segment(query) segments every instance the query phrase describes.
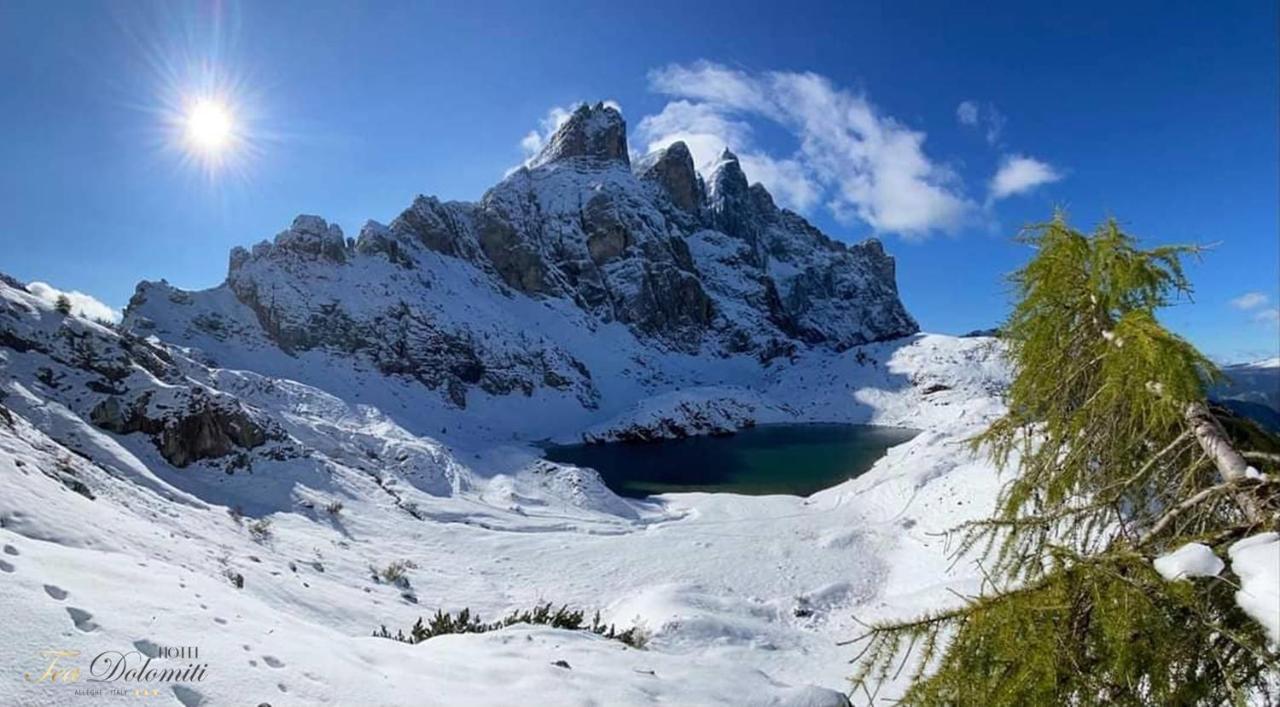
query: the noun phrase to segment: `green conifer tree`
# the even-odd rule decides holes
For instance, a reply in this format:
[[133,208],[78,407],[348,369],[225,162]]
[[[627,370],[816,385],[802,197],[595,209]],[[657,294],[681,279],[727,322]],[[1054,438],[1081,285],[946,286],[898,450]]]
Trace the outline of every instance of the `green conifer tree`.
[[72,304],[69,298],[64,294],[59,294],[55,301],[55,310],[59,313],[65,316],[71,314],[72,310]]
[[[1088,235],[1072,229],[1061,212],[1050,222],[1027,228],[1018,238],[1035,249],[1035,257],[1012,277],[1017,305],[1001,330],[1014,371],[1006,415],[973,442],[1014,473],[1001,492],[993,517],[955,529],[960,559],[977,558],[986,576],[982,591],[958,607],[902,621],[880,622],[852,642],[861,646],[853,681],[855,697],[874,702],[879,685],[904,674],[911,681],[901,702],[920,705],[1170,705],[1273,704],[1280,679],[1280,653],[1235,602],[1236,578],[1229,568],[1219,576],[1170,582],[1154,571],[1152,560],[1191,541],[1204,543],[1222,557],[1232,541],[1280,526],[1280,467],[1275,438],[1209,404],[1206,390],[1219,373],[1194,347],[1160,325],[1154,313],[1191,290],[1180,260],[1199,251],[1194,246],[1141,249],[1112,219]],[[1266,448],[1242,452],[1241,440]]]

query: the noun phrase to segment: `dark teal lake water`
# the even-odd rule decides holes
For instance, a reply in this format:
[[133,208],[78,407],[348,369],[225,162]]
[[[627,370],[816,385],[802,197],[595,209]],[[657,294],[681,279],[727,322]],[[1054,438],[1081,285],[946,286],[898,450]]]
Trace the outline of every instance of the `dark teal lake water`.
[[597,445],[569,445],[548,447],[545,456],[549,460],[593,468],[599,472],[608,486],[619,495],[636,498],[658,493],[700,491],[729,492],[752,495],[785,494],[806,496],[865,473],[889,448],[915,437],[916,430],[878,426],[831,424],[762,425],[724,437],[699,437],[650,443],[616,443]]

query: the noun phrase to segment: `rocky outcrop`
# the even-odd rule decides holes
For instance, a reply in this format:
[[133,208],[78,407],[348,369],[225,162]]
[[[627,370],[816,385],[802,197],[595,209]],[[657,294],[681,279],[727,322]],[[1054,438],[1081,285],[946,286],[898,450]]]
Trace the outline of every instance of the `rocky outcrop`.
[[590,429],[582,434],[582,442],[589,444],[620,442],[640,443],[707,435],[730,435],[739,430],[753,427],[764,417],[778,412],[746,391],[712,391],[692,391],[662,395],[638,403],[619,417]]
[[144,433],[151,437],[161,455],[173,466],[181,468],[200,460],[223,457],[238,451],[246,451],[263,445],[271,438],[282,438],[283,434],[258,420],[240,404],[228,398],[212,396],[198,387],[190,389],[190,394],[181,396],[185,401],[164,405],[153,402],[153,391],[148,391],[127,402],[116,396],[106,397],[91,409],[89,419],[96,426],[118,434]]
[[577,158],[597,162],[619,162],[625,165],[629,164],[625,122],[618,110],[598,102],[595,106],[580,105],[569,118],[552,136],[537,156],[530,163],[531,168]]
[[705,189],[701,177],[697,174],[691,154],[684,142],[677,141],[645,158],[636,168],[636,173],[641,179],[657,184],[666,194],[676,206],[686,211],[695,212],[701,207],[705,198]]
[[[49,317],[53,306],[0,281],[0,384],[0,398],[7,398],[9,381],[25,379],[30,392],[16,398],[29,406],[36,395],[59,400],[60,405],[79,414],[96,427],[120,434],[144,433],[151,438],[160,454],[173,466],[184,467],[195,462],[258,448],[272,440],[285,440],[283,429],[233,396],[193,379],[193,375],[209,380],[208,370],[161,343],[75,316]],[[170,305],[191,300],[185,293],[174,292]],[[11,420],[7,410],[0,408],[0,421]]]
[[320,257],[336,263],[345,263],[347,256],[347,244],[340,227],[336,224],[329,224],[322,217],[311,215],[299,215],[293,222],[290,228],[277,235],[274,240],[275,250]]
[[479,246],[474,231],[475,210],[473,205],[454,202],[444,203],[433,197],[417,196],[412,205],[391,222],[388,231],[399,241],[417,243],[432,251],[473,261],[480,260]]

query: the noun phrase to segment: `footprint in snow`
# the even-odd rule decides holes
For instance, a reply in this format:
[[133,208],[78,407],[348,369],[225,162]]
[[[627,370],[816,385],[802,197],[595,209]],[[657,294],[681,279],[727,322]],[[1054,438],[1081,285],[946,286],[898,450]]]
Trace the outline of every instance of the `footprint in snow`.
[[0,571],[3,571],[7,573],[12,573],[16,571],[14,565],[3,560],[0,560]]
[[280,692],[285,693],[289,692],[287,686],[283,683],[278,683],[277,686]]
[[156,644],[146,639],[141,639],[132,643],[135,648],[144,655],[150,658],[156,658],[159,653],[159,646]]
[[265,663],[270,667],[279,669],[284,667],[286,663],[273,656],[265,655],[261,657]]
[[223,618],[219,617],[215,617],[214,619],[215,623],[217,623],[223,625],[227,624],[227,620]]
[[172,690],[176,698],[186,707],[197,707],[206,703],[204,695],[198,691],[188,687],[180,685],[173,685]]
[[6,544],[3,548],[4,553],[13,556],[17,556],[21,554],[18,549],[12,545]]
[[70,594],[65,590],[55,585],[45,584],[43,587],[45,592],[52,598],[58,601],[62,601]]
[[92,614],[84,610],[74,607],[67,607],[67,611],[75,626],[78,630],[88,633],[96,630],[100,627],[96,623],[92,621]]

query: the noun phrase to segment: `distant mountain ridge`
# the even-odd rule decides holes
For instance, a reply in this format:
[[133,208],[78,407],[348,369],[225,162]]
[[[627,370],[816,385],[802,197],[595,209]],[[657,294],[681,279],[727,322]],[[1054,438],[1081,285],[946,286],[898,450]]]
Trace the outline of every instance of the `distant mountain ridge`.
[[1255,362],[1230,365],[1222,367],[1224,380],[1211,390],[1211,396],[1236,412],[1252,419],[1273,432],[1280,432],[1280,358],[1271,358]]

